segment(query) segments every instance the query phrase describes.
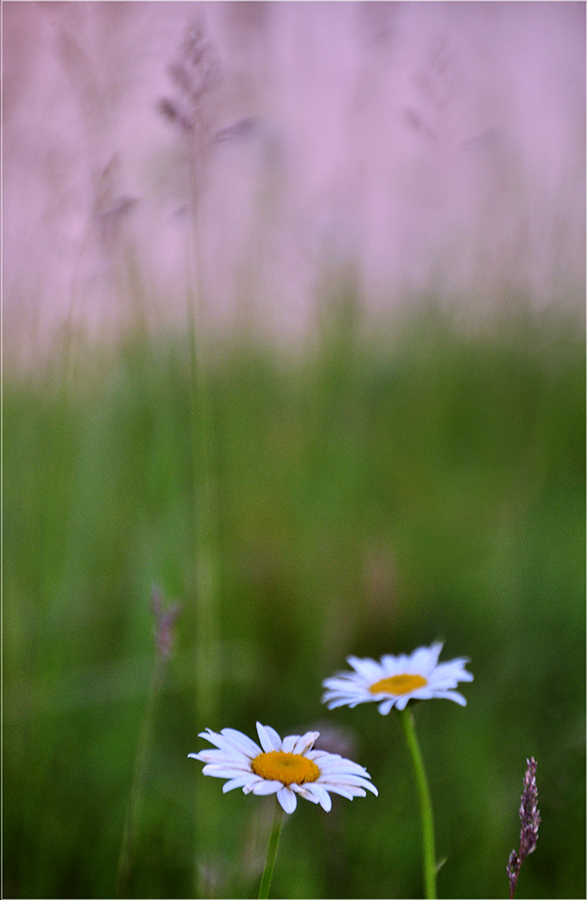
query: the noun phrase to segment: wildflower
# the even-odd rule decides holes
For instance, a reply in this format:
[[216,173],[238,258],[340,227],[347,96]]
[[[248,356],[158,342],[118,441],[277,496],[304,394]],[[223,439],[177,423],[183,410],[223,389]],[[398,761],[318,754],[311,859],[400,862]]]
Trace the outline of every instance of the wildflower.
[[449,699],[466,706],[466,699],[454,689],[460,681],[472,681],[474,676],[463,667],[469,660],[465,657],[438,664],[438,660],[443,644],[435,643],[429,647],[420,647],[410,655],[384,655],[379,662],[369,658],[361,659],[351,656],[347,660],[355,671],[342,673],[323,682],[326,692],[322,698],[330,709],[345,705],[352,707],[364,702],[378,702],[381,715],[387,715],[394,706],[400,711],[404,709],[410,700],[438,698]]
[[510,884],[510,898],[513,898],[522,862],[536,847],[541,819],[537,805],[538,801],[538,796],[536,780],[537,763],[533,757],[527,760],[527,767],[524,780],[524,785],[519,812],[519,816],[522,824],[520,834],[520,843],[519,852],[513,850],[508,860],[507,871]]
[[336,754],[312,749],[320,732],[308,732],[302,736],[292,735],[285,737],[283,741],[273,728],[256,723],[261,746],[239,731],[227,727],[219,734],[208,730],[199,734],[217,748],[187,755],[205,763],[203,774],[229,779],[223,786],[223,793],[241,786],[244,793],[263,795],[275,793],[280,805],[286,813],[292,813],[296,808],[298,796],[319,804],[326,811],[330,811],[332,804],[329,791],[351,799],[356,796],[366,796],[365,788],[378,795],[367,771],[361,766]]

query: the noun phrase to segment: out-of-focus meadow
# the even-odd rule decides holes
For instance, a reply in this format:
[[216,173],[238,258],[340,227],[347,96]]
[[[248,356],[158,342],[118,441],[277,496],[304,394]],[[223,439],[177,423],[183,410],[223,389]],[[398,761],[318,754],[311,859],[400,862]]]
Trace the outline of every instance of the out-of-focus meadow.
[[[257,719],[285,734],[321,730],[324,747],[367,766],[380,796],[335,801],[330,814],[302,800],[284,827],[273,883],[275,897],[417,897],[422,890],[419,820],[413,779],[399,723],[368,705],[328,712],[321,702],[321,680],[344,667],[347,654],[380,657],[444,639],[443,658],[471,657],[466,708],[435,699],[414,708],[435,810],[440,897],[507,897],[506,860],[519,839],[518,809],[526,758],[535,755],[542,822],[537,850],[522,866],[516,897],[585,897],[585,623],[584,4],[509,4],[5,3],[4,558],[4,895],[8,897],[256,897],[271,821],[272,799],[227,793],[186,754],[203,748],[198,731],[233,727],[254,737]],[[170,655],[150,605],[154,584],[166,604],[179,603]],[[131,834],[119,869],[125,822]]]

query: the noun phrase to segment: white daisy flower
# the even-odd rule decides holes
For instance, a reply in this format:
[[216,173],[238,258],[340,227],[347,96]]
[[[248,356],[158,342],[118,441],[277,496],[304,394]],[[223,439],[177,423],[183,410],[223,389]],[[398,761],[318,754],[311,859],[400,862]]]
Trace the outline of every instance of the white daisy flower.
[[438,698],[450,699],[464,706],[467,701],[461,694],[454,690],[459,681],[472,681],[474,676],[464,668],[468,658],[459,658],[439,664],[438,660],[443,644],[435,643],[429,647],[420,647],[410,655],[384,655],[379,662],[369,658],[361,659],[352,656],[346,659],[355,671],[342,673],[323,682],[326,692],[322,698],[330,710],[347,704],[352,708],[362,702],[378,702],[381,715],[387,715],[394,706],[399,710],[403,710],[410,700]]
[[329,791],[351,799],[356,796],[366,796],[366,789],[378,794],[365,768],[336,754],[312,749],[320,732],[309,732],[302,736],[294,735],[285,737],[283,741],[273,728],[256,723],[261,746],[239,731],[227,727],[219,734],[208,730],[199,734],[217,748],[187,755],[205,763],[203,774],[229,779],[223,786],[223,792],[242,787],[244,793],[263,795],[275,793],[281,806],[286,813],[292,813],[297,806],[297,795],[318,804],[326,811],[330,811],[332,803]]

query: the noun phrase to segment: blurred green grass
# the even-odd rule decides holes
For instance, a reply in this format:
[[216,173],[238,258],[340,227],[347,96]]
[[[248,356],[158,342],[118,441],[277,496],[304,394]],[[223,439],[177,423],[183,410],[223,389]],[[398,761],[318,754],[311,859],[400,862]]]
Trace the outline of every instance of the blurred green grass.
[[[507,897],[506,862],[519,837],[518,806],[527,755],[536,756],[542,823],[537,851],[522,867],[517,897],[579,897],[585,895],[585,354],[583,327],[569,316],[519,307],[480,330],[462,328],[454,315],[428,304],[377,332],[364,329],[351,307],[328,321],[311,348],[287,358],[247,340],[214,346],[206,376],[211,423],[218,575],[216,645],[201,647],[195,576],[198,475],[194,470],[192,381],[188,340],[171,334],[129,336],[109,348],[82,348],[72,368],[64,350],[32,374],[4,373],[4,895],[8,897],[111,897],[153,659],[152,583],[182,603],[173,657],[157,708],[130,883],[130,896],[193,897],[195,862],[211,896],[256,896],[271,815],[263,799],[223,793],[186,754],[203,746],[197,732],[231,726],[254,736],[257,719],[285,733],[336,725],[352,756],[368,768],[381,796],[335,803],[331,815],[302,802],[284,829],[273,885],[275,897],[421,897],[420,837],[415,789],[398,722],[368,706],[327,712],[321,704],[321,679],[344,667],[347,654],[379,656],[445,639],[444,659],[467,654],[476,681],[464,688],[469,706],[424,702],[415,709],[436,815],[440,897]],[[200,721],[194,673],[202,653],[214,654],[217,721]]]

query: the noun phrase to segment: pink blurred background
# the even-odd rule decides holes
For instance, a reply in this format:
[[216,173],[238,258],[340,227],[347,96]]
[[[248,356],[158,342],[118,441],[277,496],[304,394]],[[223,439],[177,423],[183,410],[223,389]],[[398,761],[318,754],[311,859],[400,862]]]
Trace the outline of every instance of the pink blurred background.
[[175,92],[169,73],[191,21],[203,26],[220,81],[206,98],[208,144],[198,201],[201,276],[209,325],[220,328],[248,326],[276,338],[305,336],[314,321],[316,300],[328,279],[353,271],[363,302],[373,313],[406,304],[422,290],[478,314],[501,302],[502,297],[529,297],[536,305],[583,302],[585,271],[585,4],[577,2],[279,2],[193,3],[171,2],[4,2],[3,7],[4,75],[4,318],[6,355],[32,361],[65,321],[108,335],[136,316],[136,303],[152,327],[183,320],[193,232],[190,221],[184,147],[178,129],[160,113],[159,104]]

